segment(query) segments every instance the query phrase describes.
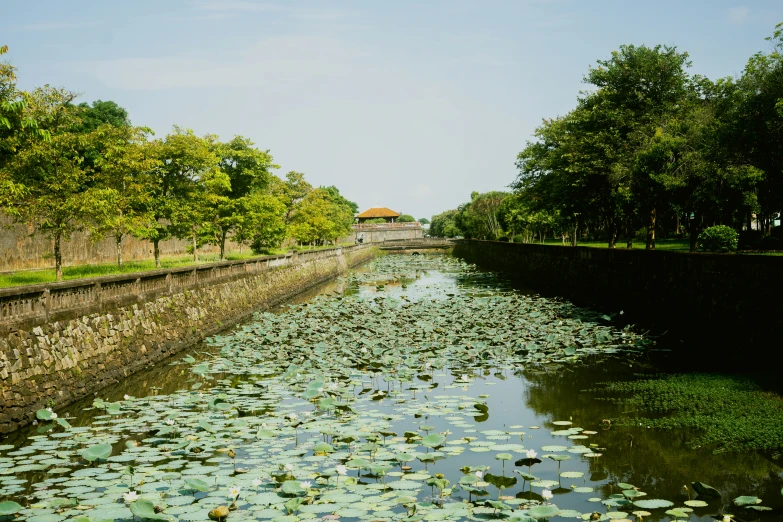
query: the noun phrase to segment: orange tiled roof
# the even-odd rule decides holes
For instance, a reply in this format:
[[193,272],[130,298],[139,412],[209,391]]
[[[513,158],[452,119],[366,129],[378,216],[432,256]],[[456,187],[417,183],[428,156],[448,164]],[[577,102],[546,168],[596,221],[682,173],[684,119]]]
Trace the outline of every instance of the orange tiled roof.
[[356,217],[361,218],[388,218],[386,217],[394,218],[399,217],[400,213],[394,211],[388,208],[382,207],[373,207],[361,213]]

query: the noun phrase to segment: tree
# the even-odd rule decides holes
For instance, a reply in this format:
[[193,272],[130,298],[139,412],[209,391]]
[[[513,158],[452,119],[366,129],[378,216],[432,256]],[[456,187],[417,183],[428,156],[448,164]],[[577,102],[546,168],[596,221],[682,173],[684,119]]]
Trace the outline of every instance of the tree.
[[159,166],[154,149],[155,145],[147,141],[150,130],[145,128],[102,124],[93,133],[95,137],[92,143],[96,172],[95,177],[96,185],[102,189],[102,194],[112,211],[94,216],[95,224],[93,231],[93,239],[98,240],[107,235],[112,236],[115,242],[118,267],[123,265],[122,246],[124,238],[129,235],[142,238],[147,237],[154,233],[156,224],[152,201],[152,178],[154,170]]
[[426,218],[420,218],[418,221],[423,225],[425,225],[430,224],[430,220]]
[[71,104],[76,95],[66,90],[46,86],[35,90],[28,98],[26,106],[28,117],[36,120],[38,126],[50,135],[50,139],[42,139],[35,135],[28,135],[21,140],[15,154],[6,167],[7,176],[4,191],[5,211],[18,222],[26,222],[35,226],[36,231],[52,240],[57,282],[62,280],[62,262],[61,243],[70,239],[73,232],[84,229],[89,223],[87,219],[107,214],[112,211],[105,196],[100,189],[94,186],[91,172],[83,167],[83,156],[79,153],[87,147],[92,135],[70,132],[79,122],[77,115]]
[[455,218],[456,224],[464,233],[465,237],[494,240],[501,236],[503,232],[498,219],[498,211],[503,201],[509,195],[504,192],[495,191],[481,194],[474,191],[471,195],[471,202],[459,206],[459,211]]
[[80,123],[78,126],[80,131],[84,133],[92,132],[98,129],[102,125],[108,124],[117,127],[126,127],[130,126],[129,116],[127,110],[119,106],[116,102],[96,100],[90,105],[85,102],[78,104]]
[[149,239],[153,241],[156,266],[160,266],[159,242],[172,235],[190,240],[193,251],[193,261],[198,262],[198,243],[200,234],[208,224],[208,216],[209,210],[227,200],[231,187],[228,175],[218,169],[219,159],[214,150],[214,136],[200,137],[196,136],[193,131],[175,126],[173,131],[154,147],[158,155],[158,164],[153,181],[153,195],[151,208],[157,224]]
[[413,216],[406,214],[401,214],[395,221],[398,223],[405,223],[416,222],[416,220]]
[[[220,247],[220,260],[224,259],[226,242],[231,233],[236,233],[241,226],[247,234],[251,221],[251,217],[260,215],[255,210],[260,200],[257,198],[251,202],[253,195],[262,193],[268,188],[272,177],[270,170],[279,166],[275,165],[269,151],[262,151],[256,148],[251,140],[237,135],[227,143],[215,143],[215,152],[219,158],[219,169],[229,178],[230,190],[224,194],[225,197],[213,198],[212,208],[206,209],[210,226],[205,229],[210,241]],[[247,238],[242,236],[243,241]]]
[[286,174],[285,181],[278,178],[274,178],[269,192],[281,199],[286,207],[285,221],[288,225],[292,220],[295,206],[304,199],[307,194],[314,189],[312,185],[305,180],[303,173],[291,171]]
[[296,207],[291,223],[291,235],[302,243],[314,243],[334,242],[351,231],[351,225],[353,221],[353,212],[348,205],[335,202],[329,192],[322,188],[311,190]]
[[433,216],[430,224],[429,235],[432,237],[444,237],[451,238],[465,235],[459,228],[456,223],[456,217],[459,211],[455,209],[453,210],[449,210]]
[[287,228],[285,221],[285,204],[278,198],[269,194],[253,193],[245,199],[241,215],[243,220],[236,230],[236,239],[241,242],[246,238],[250,238],[252,249],[258,253],[267,252],[271,249],[279,247],[286,238]]

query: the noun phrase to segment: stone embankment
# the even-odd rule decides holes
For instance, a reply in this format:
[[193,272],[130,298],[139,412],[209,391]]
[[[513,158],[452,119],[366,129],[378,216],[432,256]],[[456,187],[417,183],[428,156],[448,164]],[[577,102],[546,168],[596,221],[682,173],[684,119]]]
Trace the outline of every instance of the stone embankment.
[[36,410],[48,405],[63,406],[98,390],[244,319],[257,310],[268,308],[332,278],[373,257],[377,251],[371,244],[258,258],[247,260],[5,289],[0,289],[0,433],[12,431],[32,421]]

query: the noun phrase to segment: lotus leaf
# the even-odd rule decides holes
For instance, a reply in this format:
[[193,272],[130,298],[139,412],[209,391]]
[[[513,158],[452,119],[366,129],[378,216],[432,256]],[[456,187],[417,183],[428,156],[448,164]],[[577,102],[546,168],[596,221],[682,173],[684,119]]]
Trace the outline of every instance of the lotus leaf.
[[89,462],[92,462],[98,460],[105,460],[110,456],[112,452],[112,448],[110,444],[100,444],[87,448],[80,453],[82,457]]
[[151,501],[144,499],[140,499],[130,503],[130,509],[133,514],[143,520],[152,520],[167,521],[171,520],[171,517],[164,515],[155,512],[155,506]]

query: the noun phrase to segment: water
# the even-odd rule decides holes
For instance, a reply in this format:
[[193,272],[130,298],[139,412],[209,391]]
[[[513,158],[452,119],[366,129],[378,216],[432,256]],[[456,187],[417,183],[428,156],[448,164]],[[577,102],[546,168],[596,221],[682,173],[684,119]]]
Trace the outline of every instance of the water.
[[[428,520],[493,518],[496,510],[480,502],[501,497],[513,510],[500,510],[508,519],[540,504],[555,504],[570,519],[596,512],[624,518],[640,507],[600,503],[623,491],[620,483],[632,484],[649,499],[665,499],[680,507],[695,495],[682,487],[698,480],[717,488],[724,496],[690,512],[693,521],[733,512],[740,520],[777,519],[783,510],[781,469],[774,460],[754,453],[714,455],[709,449],[695,450],[685,446],[695,435],[684,431],[620,428],[604,421],[622,415],[622,407],[596,398],[595,383],[627,379],[673,365],[672,355],[649,346],[644,350],[595,350],[572,362],[551,354],[531,360],[529,351],[518,359],[462,359],[429,347],[447,342],[451,331],[495,331],[495,345],[511,344],[524,337],[535,344],[560,335],[573,319],[590,326],[599,314],[541,298],[494,276],[439,258],[387,257],[275,310],[276,319],[259,317],[96,395],[123,408],[114,416],[84,400],[57,412],[75,427],[70,432],[48,421],[1,439],[0,500],[13,500],[25,507],[20,516],[32,522],[56,522],[84,514],[94,521],[131,518],[121,498],[132,487],[128,476],[119,475],[127,464],[135,466],[136,489],[177,520],[205,520],[208,509],[226,503],[227,488],[236,483],[243,491],[229,519],[274,520],[285,512],[275,493],[289,463],[296,481],[313,483],[313,504],[296,510],[301,519],[335,512],[345,520],[405,518],[415,505],[400,496],[416,497],[417,512]],[[488,493],[468,510],[466,501],[477,496],[455,488],[466,466],[494,477],[516,477],[516,483],[500,491],[491,484],[477,486]],[[355,411],[341,413],[330,405],[318,408],[303,398],[309,385],[324,380],[318,403],[334,384],[333,397]],[[113,445],[109,462],[89,465],[78,456],[82,449],[101,442]],[[432,449],[404,436],[405,432],[446,435],[433,463],[426,460]],[[758,513],[726,504],[739,495],[757,495],[771,511]],[[571,457],[567,459],[515,466],[528,450]],[[613,337],[605,346],[644,341],[637,334],[596,326]],[[443,473],[453,491],[442,500],[425,476]],[[356,457],[392,465],[384,472],[352,469]],[[485,308],[506,310],[508,330],[481,315]],[[318,319],[348,305],[344,324],[322,324]],[[182,480],[202,476],[211,490],[193,493]],[[340,363],[333,347],[345,343],[345,354],[374,353]],[[412,469],[403,472],[394,457],[401,452],[425,458],[406,462]],[[313,455],[314,444],[329,440],[335,452],[325,456]],[[323,476],[347,461],[350,479]],[[399,333],[400,347],[385,328],[420,332],[409,338]],[[528,312],[509,313],[508,302],[532,306]],[[514,471],[531,472],[544,486],[533,484]],[[673,518],[662,509],[651,509],[653,520]],[[172,422],[174,433],[161,435],[164,417]],[[298,366],[288,381],[282,375],[292,361]],[[485,350],[486,340],[461,341]],[[59,498],[79,505],[54,506],[51,500]],[[471,315],[460,313],[470,302],[478,306]],[[540,313],[553,320],[540,321],[524,316]],[[565,434],[552,434],[575,426],[582,429]],[[554,495],[549,502],[541,496],[545,489]],[[234,460],[226,455],[229,447],[238,453]],[[297,332],[308,332],[306,347]],[[512,460],[495,459],[508,452]],[[26,469],[41,463],[45,469]]]

